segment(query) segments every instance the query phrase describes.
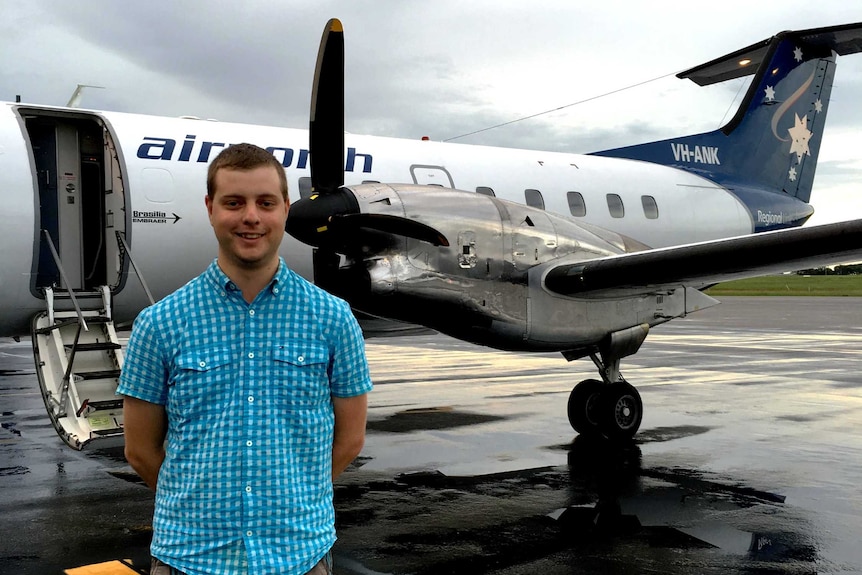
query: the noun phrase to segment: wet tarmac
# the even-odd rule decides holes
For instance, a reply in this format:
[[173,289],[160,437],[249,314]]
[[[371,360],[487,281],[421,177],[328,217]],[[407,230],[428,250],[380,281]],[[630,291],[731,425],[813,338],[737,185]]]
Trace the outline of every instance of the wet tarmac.
[[[646,412],[636,442],[617,447],[576,437],[566,421],[566,400],[573,384],[596,375],[588,359],[568,364],[560,355],[499,353],[435,335],[368,341],[368,353],[376,386],[371,398],[367,441],[361,457],[335,484],[339,537],[335,550],[336,574],[388,574],[771,573],[862,573],[862,300],[850,298],[725,298],[725,304],[654,329],[639,353],[623,362],[623,374],[640,389]],[[146,573],[153,497],[124,463],[119,449],[74,453],[55,435],[42,406],[28,342],[2,339],[0,351],[0,574]]]

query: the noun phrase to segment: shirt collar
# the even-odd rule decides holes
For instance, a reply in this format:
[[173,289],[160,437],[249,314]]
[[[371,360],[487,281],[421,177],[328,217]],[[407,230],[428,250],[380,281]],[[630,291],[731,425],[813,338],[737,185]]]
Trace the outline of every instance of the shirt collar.
[[[239,289],[229,277],[222,271],[217,262],[217,257],[210,264],[205,273],[206,278],[215,285],[219,291],[231,293],[239,291]],[[289,273],[289,269],[283,259],[279,256],[279,264],[276,273],[268,286],[268,290],[271,295],[277,296],[283,293],[288,285]]]

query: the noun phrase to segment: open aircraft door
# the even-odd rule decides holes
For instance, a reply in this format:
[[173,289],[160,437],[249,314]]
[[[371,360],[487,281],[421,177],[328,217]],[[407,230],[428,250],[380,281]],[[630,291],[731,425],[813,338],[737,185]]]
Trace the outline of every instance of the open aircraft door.
[[37,374],[46,408],[58,434],[71,448],[82,449],[92,442],[103,445],[108,440],[121,441],[123,433],[122,400],[115,396],[123,357],[111,315],[112,297],[123,288],[128,254],[126,231],[127,179],[112,136],[105,122],[96,114],[26,108],[22,106],[19,110],[32,152],[34,184],[38,205],[30,290],[33,295],[45,300],[45,310],[33,317],[31,332]]

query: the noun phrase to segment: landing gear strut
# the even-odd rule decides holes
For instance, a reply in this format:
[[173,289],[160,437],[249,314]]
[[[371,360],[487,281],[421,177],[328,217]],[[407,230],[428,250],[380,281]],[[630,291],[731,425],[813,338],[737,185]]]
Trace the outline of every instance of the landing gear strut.
[[581,382],[573,388],[568,401],[568,419],[574,430],[584,436],[602,436],[614,440],[629,440],[633,438],[640,426],[643,414],[643,403],[637,390],[625,380],[619,370],[621,357],[633,354],[644,340],[648,331],[648,326],[640,326],[612,334],[600,349],[599,354],[590,353],[590,357],[598,369],[602,380],[588,379]]

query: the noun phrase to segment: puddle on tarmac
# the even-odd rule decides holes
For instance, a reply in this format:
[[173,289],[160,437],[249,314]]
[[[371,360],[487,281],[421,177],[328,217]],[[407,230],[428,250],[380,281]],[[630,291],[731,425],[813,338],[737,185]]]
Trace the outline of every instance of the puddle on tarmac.
[[439,430],[480,424],[506,419],[503,417],[456,410],[449,406],[411,409],[398,412],[382,420],[369,420],[366,428],[370,432],[380,432],[403,433],[422,430]]

